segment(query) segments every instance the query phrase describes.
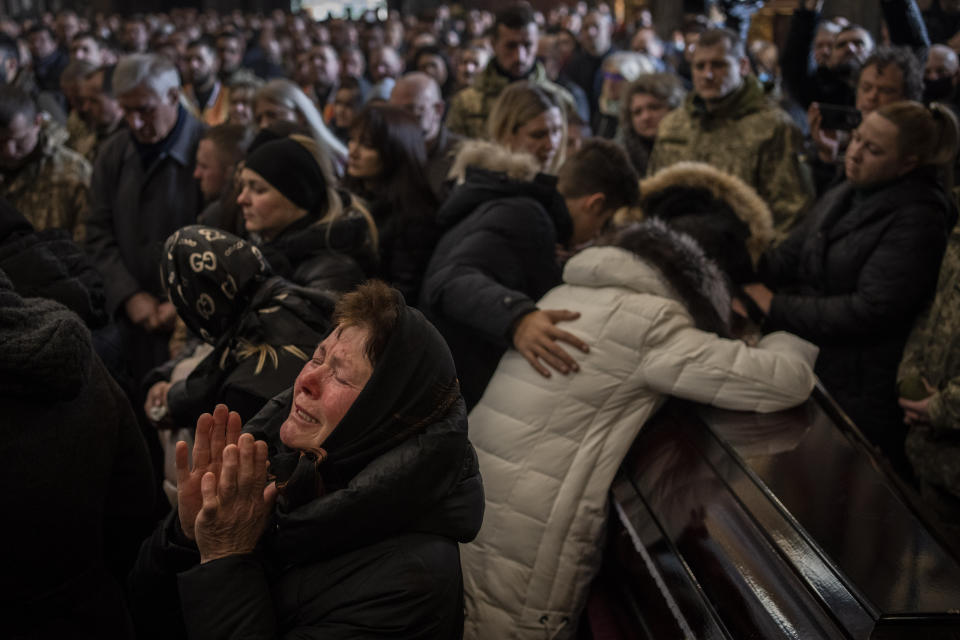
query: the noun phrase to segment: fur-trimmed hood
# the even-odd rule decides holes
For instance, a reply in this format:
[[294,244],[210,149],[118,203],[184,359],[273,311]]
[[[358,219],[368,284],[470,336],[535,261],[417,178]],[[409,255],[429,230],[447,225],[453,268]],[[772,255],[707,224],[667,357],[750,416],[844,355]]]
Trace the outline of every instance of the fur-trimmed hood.
[[458,185],[465,181],[468,168],[482,169],[494,172],[503,173],[511,180],[526,182],[533,180],[540,171],[540,167],[535,157],[531,153],[514,151],[504,146],[485,140],[465,140],[460,146],[453,163],[448,174],[448,179],[454,179]]
[[[640,182],[642,216],[657,215],[656,206],[670,190],[681,190],[699,191],[718,201],[726,205],[749,230],[746,247],[755,266],[761,255],[768,249],[775,238],[772,211],[751,186],[739,178],[724,172],[706,163],[692,162],[679,162]],[[622,217],[616,221],[623,225],[630,220]]]
[[730,336],[731,295],[725,277],[715,263],[707,257],[698,244],[690,237],[673,229],[662,220],[654,219],[632,224],[617,233],[614,246],[600,246],[584,250],[568,261],[563,276],[565,283],[595,287],[616,286],[680,301],[691,315],[697,328],[726,337]]
[[550,216],[557,230],[558,239],[565,245],[572,233],[572,222],[564,200],[556,189],[557,177],[539,172],[539,165],[534,157],[528,153],[512,151],[500,145],[485,141],[466,141],[461,145],[449,175],[457,180],[457,186],[437,213],[437,222],[444,228],[449,228],[461,221],[484,203],[511,198],[527,198],[536,201]]

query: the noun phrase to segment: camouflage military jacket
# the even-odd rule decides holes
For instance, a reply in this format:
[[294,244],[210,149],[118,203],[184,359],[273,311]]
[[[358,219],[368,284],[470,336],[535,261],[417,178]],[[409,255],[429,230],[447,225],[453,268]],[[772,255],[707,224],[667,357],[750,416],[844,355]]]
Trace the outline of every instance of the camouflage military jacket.
[[707,111],[703,100],[693,93],[689,95],[684,105],[668,114],[662,121],[647,169],[648,176],[681,161],[697,161],[707,163],[738,177],[755,189],[769,206],[773,214],[775,228],[782,239],[813,201],[814,192],[811,177],[799,157],[802,146],[801,133],[785,112],[767,101],[760,83],[752,76],[748,76],[741,87],[722,101],[712,111]]
[[898,373],[898,380],[916,379],[921,376],[938,390],[932,397],[928,406],[931,425],[911,426],[907,439],[907,453],[918,475],[925,479],[948,489],[956,495],[960,495],[960,228],[955,228],[952,232],[940,271],[936,296],[929,312],[918,321],[908,341]]
[[67,134],[63,128],[49,123],[42,129],[38,143],[39,151],[21,168],[13,172],[0,172],[0,194],[19,210],[36,229],[61,228],[71,232],[75,241],[83,242],[85,235],[85,221],[88,208],[88,192],[92,171],[90,163],[79,154],[65,146]]
[[97,137],[95,132],[91,130],[81,118],[76,110],[73,110],[67,118],[66,127],[68,135],[66,146],[82,155],[88,162],[92,163],[93,161],[97,144]]
[[[446,126],[450,131],[467,137],[481,139],[486,138],[486,121],[494,103],[506,86],[513,82],[511,78],[500,74],[492,60],[471,85],[455,94],[451,100],[446,122]],[[552,91],[570,109],[575,109],[573,98],[566,89],[548,79],[543,66],[538,61],[528,79]]]

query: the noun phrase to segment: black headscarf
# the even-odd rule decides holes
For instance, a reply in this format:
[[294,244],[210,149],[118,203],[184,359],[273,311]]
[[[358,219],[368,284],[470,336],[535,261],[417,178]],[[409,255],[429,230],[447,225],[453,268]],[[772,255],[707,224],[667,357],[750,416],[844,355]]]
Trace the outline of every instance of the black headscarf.
[[244,389],[245,395],[234,394],[229,405],[246,419],[255,415],[270,397],[291,385],[315,346],[329,330],[334,300],[323,294],[303,289],[277,277],[269,278],[270,271],[257,248],[228,233],[202,226],[188,226],[173,234],[167,241],[163,271],[164,281],[170,289],[170,296],[187,326],[215,347],[194,369],[187,378],[174,384],[167,395],[170,413],[176,423],[185,426],[193,425],[200,414],[227,398],[223,396],[228,381],[234,390]]
[[[370,462],[409,438],[422,432],[431,424],[445,417],[460,397],[455,367],[448,346],[439,333],[421,313],[405,304],[400,294],[394,290],[399,310],[396,325],[367,383],[336,428],[322,445],[328,456],[320,461],[314,454],[290,450],[276,439],[276,454],[271,461],[271,467],[283,485],[281,509],[289,511],[317,497],[320,486],[330,489],[343,487]],[[293,395],[291,390],[276,399],[282,407],[263,428],[276,433],[289,414]]]
[[200,225],[191,225],[178,230],[166,240],[161,268],[161,274],[172,303],[176,306],[180,317],[192,332],[210,344],[215,344],[228,330],[247,307],[259,287],[272,273],[258,248],[229,233]]

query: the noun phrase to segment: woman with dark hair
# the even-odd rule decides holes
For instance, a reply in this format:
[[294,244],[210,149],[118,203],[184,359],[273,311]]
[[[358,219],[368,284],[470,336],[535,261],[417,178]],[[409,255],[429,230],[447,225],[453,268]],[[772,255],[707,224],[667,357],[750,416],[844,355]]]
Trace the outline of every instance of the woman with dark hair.
[[454,90],[455,80],[451,64],[447,56],[438,45],[425,45],[416,50],[411,59],[409,70],[422,72],[434,78],[441,90],[441,94],[445,100],[450,97]]
[[616,139],[624,145],[636,170],[641,176],[646,174],[647,166],[657,134],[660,121],[672,110],[681,105],[686,93],[680,80],[675,74],[665,73],[654,73],[640,76],[625,88],[621,102],[620,126]]
[[317,147],[311,138],[295,135],[258,145],[248,156],[240,175],[242,189],[237,200],[243,211],[245,229],[256,240],[275,273],[301,286],[337,293],[350,290],[375,270],[377,231],[369,214],[348,193],[337,190],[330,175],[317,160]]
[[456,640],[463,632],[463,601],[458,542],[469,542],[479,529],[483,510],[483,492],[475,454],[467,436],[466,413],[449,349],[436,329],[395,290],[375,280],[340,298],[334,315],[336,327],[312,354],[291,389],[273,399],[241,432],[241,420],[224,405],[198,419],[191,467],[186,443],[177,444],[178,506],[143,546],[130,582],[137,621],[155,637],[183,636],[183,624],[190,637],[239,637],[405,638]]
[[411,303],[417,300],[424,271],[439,237],[439,230],[434,219],[438,204],[426,176],[427,157],[422,132],[415,118],[400,108],[380,104],[367,106],[358,116],[351,131],[345,186],[367,202],[379,233],[381,276],[402,292]]

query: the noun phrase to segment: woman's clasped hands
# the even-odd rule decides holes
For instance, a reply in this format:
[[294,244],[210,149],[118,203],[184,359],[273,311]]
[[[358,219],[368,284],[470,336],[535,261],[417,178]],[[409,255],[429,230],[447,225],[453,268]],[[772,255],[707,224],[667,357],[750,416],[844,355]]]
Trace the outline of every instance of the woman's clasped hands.
[[196,542],[201,555],[201,563],[231,555],[248,553],[253,551],[269,520],[277,493],[274,482],[267,485],[268,451],[266,442],[255,440],[251,434],[240,434],[242,426],[240,416],[220,403],[212,414],[204,414],[198,419],[191,468],[187,442],[178,442],[176,449],[176,463],[178,482],[178,510],[181,528],[186,537]]

